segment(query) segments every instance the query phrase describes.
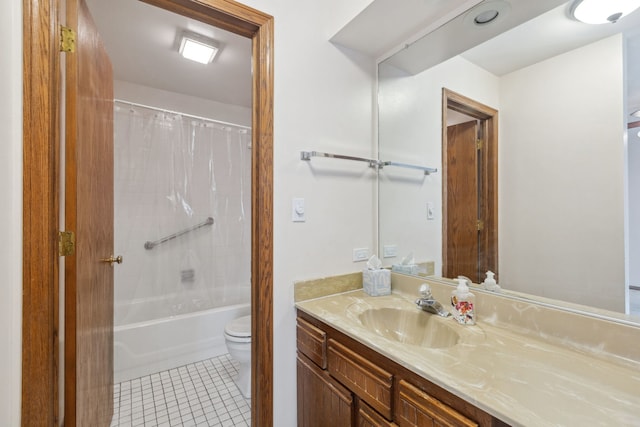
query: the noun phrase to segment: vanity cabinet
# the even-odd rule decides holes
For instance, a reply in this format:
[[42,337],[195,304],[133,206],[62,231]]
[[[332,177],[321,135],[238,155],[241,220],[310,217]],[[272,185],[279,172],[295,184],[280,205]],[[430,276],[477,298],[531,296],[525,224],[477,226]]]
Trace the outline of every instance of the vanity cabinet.
[[343,426],[371,427],[390,426],[448,426],[455,427],[490,426],[508,426],[506,424],[357,341],[299,310],[297,319],[298,379],[298,427]]

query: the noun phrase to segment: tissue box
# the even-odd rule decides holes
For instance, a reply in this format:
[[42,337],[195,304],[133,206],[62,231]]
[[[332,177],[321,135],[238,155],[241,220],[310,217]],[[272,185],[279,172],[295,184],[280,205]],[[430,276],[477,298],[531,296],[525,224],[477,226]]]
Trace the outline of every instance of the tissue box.
[[373,270],[367,269],[363,269],[363,288],[366,293],[371,296],[376,296],[389,295],[391,292],[391,279],[390,270],[386,269],[377,269]]
[[416,264],[393,264],[392,267],[392,271],[405,274],[416,275],[420,272],[420,267]]

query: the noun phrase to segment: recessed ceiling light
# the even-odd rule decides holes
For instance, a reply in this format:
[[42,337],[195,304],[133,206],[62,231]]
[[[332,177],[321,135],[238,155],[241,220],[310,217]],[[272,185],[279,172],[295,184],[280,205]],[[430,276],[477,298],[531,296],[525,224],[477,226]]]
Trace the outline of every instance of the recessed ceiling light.
[[571,8],[571,13],[574,18],[582,22],[590,24],[595,24],[614,23],[635,10],[640,6],[640,0],[575,0]]
[[218,44],[215,41],[199,35],[186,32],[182,34],[179,52],[183,57],[203,64],[211,63],[219,50]]
[[503,0],[490,0],[480,4],[468,11],[465,17],[465,23],[479,27],[491,24],[503,19],[506,17],[511,8],[510,4]]
[[486,24],[494,20],[499,16],[499,12],[496,10],[489,10],[481,13],[474,18],[474,22],[477,24]]

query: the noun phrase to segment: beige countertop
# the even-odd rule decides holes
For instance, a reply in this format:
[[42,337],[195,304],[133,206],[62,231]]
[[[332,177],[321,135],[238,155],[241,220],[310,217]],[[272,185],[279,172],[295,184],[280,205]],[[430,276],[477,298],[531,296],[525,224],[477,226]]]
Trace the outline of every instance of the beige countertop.
[[413,302],[416,296],[395,291],[389,296],[370,297],[361,290],[356,290],[298,302],[296,307],[416,373],[500,419],[515,426],[640,426],[640,371],[632,365],[618,363],[561,345],[554,341],[516,332],[479,320],[475,326],[458,325],[452,318],[438,318],[433,320],[445,322],[457,331],[460,337],[456,345],[444,348],[426,348],[418,345],[406,344],[382,336],[361,323],[358,315],[368,308],[394,308],[417,310]]

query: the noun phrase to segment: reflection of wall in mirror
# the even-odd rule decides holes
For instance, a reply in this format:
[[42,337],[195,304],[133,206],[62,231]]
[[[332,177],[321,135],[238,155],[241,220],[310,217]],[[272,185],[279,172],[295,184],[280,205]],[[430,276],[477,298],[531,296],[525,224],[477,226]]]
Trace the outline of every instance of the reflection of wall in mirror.
[[[380,158],[421,164],[438,168],[438,172],[426,177],[413,170],[384,168],[379,175],[380,197],[379,209],[380,245],[393,244],[398,245],[398,258],[384,259],[386,265],[397,262],[406,254],[413,252],[417,262],[434,261],[436,274],[440,275],[442,271],[442,229],[441,225],[442,189],[441,111],[442,103],[442,88],[445,87],[494,108],[498,103],[499,78],[460,57],[455,57],[420,74],[409,76],[388,65],[381,64],[379,74],[379,124]],[[433,202],[435,209],[435,217],[433,221],[426,220],[426,202]]]
[[[622,38],[617,35],[500,77],[486,72],[458,56],[415,76],[404,76],[380,65],[380,157],[423,162],[441,168],[441,92],[442,86],[499,110],[499,160],[500,280],[505,288],[620,311],[624,311],[623,178],[623,99]],[[399,255],[413,250],[417,261],[428,259],[436,261],[436,272],[441,272],[442,234],[440,221],[427,221],[421,213],[427,201],[434,200],[439,212],[441,205],[441,174],[418,183],[392,178],[391,171],[383,171],[380,182],[380,244],[398,244]],[[569,191],[560,188],[568,183],[578,186]],[[554,125],[560,117],[566,126]],[[528,96],[526,100],[516,100],[516,95]]]
[[624,312],[624,209],[623,205],[624,121],[623,39],[619,34],[509,74],[501,79],[501,104],[502,112],[500,164],[500,264],[501,282],[515,290]]

